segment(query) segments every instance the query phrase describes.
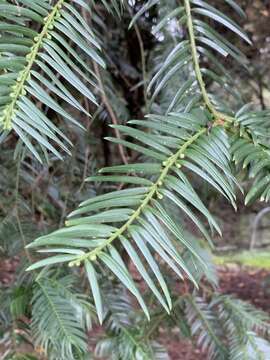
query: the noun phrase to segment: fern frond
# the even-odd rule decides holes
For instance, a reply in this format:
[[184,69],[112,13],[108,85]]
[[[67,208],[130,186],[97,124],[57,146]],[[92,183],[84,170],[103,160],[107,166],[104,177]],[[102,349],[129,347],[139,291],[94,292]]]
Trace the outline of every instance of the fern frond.
[[[179,249],[187,249],[205,266],[203,259],[179,226],[167,213],[162,203],[166,199],[192,220],[204,237],[211,243],[210,236],[202,221],[194,212],[194,209],[209,223],[210,227],[220,232],[218,225],[198,196],[187,177],[183,172],[185,168],[212,184],[217,190],[234,204],[234,181],[229,164],[229,144],[224,130],[217,125],[208,135],[205,121],[195,115],[183,113],[164,116],[149,115],[148,121],[131,121],[129,126],[116,126],[120,131],[139,141],[141,145],[119,139],[111,139],[152,158],[152,163],[121,165],[102,169],[100,172],[105,175],[89,178],[88,181],[118,181],[122,183],[135,183],[141,186],[107,193],[85,201],[70,215],[65,228],[38,239],[29,246],[43,248],[42,252],[56,253],[57,255],[41,260],[30,267],[29,270],[56,263],[69,262],[71,266],[85,263],[97,306],[100,310],[98,287],[94,268],[89,263],[104,265],[133,293],[148,317],[148,311],[140,293],[133,282],[120,254],[115,246],[115,242],[122,245],[137,269],[158,300],[168,312],[172,306],[167,287],[152,253],[156,252],[179,277],[188,276],[196,285],[196,281],[184,261]],[[131,127],[132,124],[157,130],[153,134]],[[138,249],[141,251],[146,263],[137,255]],[[153,280],[155,274],[159,289]],[[132,173],[132,177],[121,174]],[[116,226],[110,223],[121,225]]]
[[249,178],[252,179],[252,186],[246,195],[245,202],[247,204],[258,199],[262,201],[268,201],[270,197],[270,179],[269,175],[270,161],[270,149],[268,143],[269,120],[270,116],[269,111],[251,111],[248,105],[237,111],[235,123],[236,127],[232,141],[231,149],[232,157],[236,165],[242,169],[246,169],[248,173]]
[[[84,2],[59,0],[53,4],[49,1],[40,2],[20,0],[16,6],[10,1],[3,1],[0,5],[1,16],[0,27],[2,34],[0,47],[1,55],[0,66],[2,70],[0,77],[0,89],[1,99],[0,116],[1,136],[13,129],[30,152],[41,162],[42,158],[35,145],[40,144],[42,152],[51,151],[57,158],[62,158],[60,148],[68,153],[69,140],[41,109],[42,105],[51,109],[71,123],[83,127],[61,104],[60,100],[80,111],[89,115],[68,87],[72,87],[79,94],[89,99],[93,104],[97,104],[91,88],[96,87],[94,73],[88,65],[86,57],[96,62],[102,66],[106,66],[98,53],[100,47],[93,33],[76,8],[77,4],[83,6]],[[74,47],[80,50],[81,55]]]
[[227,352],[225,344],[222,342],[221,337],[220,329],[215,315],[212,311],[208,304],[200,297],[189,296],[185,298],[186,308],[186,317],[191,329],[192,336],[196,336],[198,345],[202,350],[207,352],[209,356],[209,359],[227,359]]
[[146,337],[144,335],[145,326],[143,322],[143,318],[138,313],[127,296],[125,289],[114,286],[115,287],[110,286],[109,288],[105,288],[104,295],[104,304],[106,308],[105,312],[106,312],[104,324],[105,334],[98,342],[95,349],[95,355],[101,358],[105,357],[112,360],[135,358],[150,360],[168,360],[168,354],[162,346],[156,342],[152,341]]
[[263,334],[269,331],[269,325],[267,321],[268,317],[267,314],[248,303],[239,300],[227,295],[216,295],[210,304],[210,308],[217,311],[218,317],[227,336],[229,348],[229,358],[234,360],[247,359],[265,359],[264,354],[267,350],[269,346],[267,342],[263,345],[264,340],[259,337],[258,333]]
[[220,316],[224,322],[233,322],[237,328],[239,325],[238,332],[239,336],[242,328],[242,336],[245,337],[245,329],[252,331],[253,330],[265,332],[269,332],[269,325],[267,321],[268,317],[266,313],[256,308],[252,305],[246,302],[236,299],[231,296],[227,295],[219,295],[213,299],[211,306],[220,306]]
[[81,313],[83,306],[80,298],[76,298],[74,294],[67,288],[70,286],[70,281],[66,279],[50,279],[42,277],[35,284],[32,302],[32,331],[35,341],[36,346],[39,346],[45,354],[55,353],[62,359],[76,359],[76,357],[87,352],[87,337],[85,333],[85,320],[88,316],[87,312],[83,311],[84,315],[81,318]]
[[[234,33],[245,41],[250,43],[249,39],[242,29],[229,17],[207,2],[199,0],[197,1],[183,0],[183,6],[170,7],[170,6],[164,8],[168,11],[160,15],[160,22],[155,26],[154,33],[158,35],[168,32],[168,37],[172,36],[171,26],[178,28],[173,35],[175,39],[165,61],[158,61],[159,68],[148,87],[149,92],[154,89],[152,96],[152,103],[163,88],[168,85],[169,81],[180,73],[185,74],[189,74],[186,78],[182,76],[182,80],[178,89],[171,101],[168,107],[167,112],[177,109],[180,105],[192,103],[193,106],[201,102],[208,108],[214,118],[224,118],[228,121],[231,117],[225,116],[224,112],[231,116],[231,110],[226,107],[212,94],[206,89],[206,82],[215,83],[220,87],[232,94],[234,98],[238,98],[238,93],[234,89],[229,73],[217,59],[216,52],[223,57],[231,56],[241,65],[248,63],[243,53],[213,28],[208,20],[215,22]],[[243,12],[235,2],[228,2],[231,6],[239,15],[243,15]],[[156,2],[148,2],[141,12],[147,11]],[[188,31],[188,38],[181,36],[183,27]],[[132,25],[137,20],[138,12],[132,21]],[[201,65],[207,61],[208,67]],[[193,74],[189,73],[193,68]]]
[[253,360],[258,359],[262,360],[266,360],[269,355],[270,348],[269,343],[264,339],[251,332],[249,335],[249,339],[248,348],[249,359]]
[[258,360],[266,360],[270,350],[269,343],[252,332],[246,332],[246,341],[242,342],[238,337],[236,332],[231,339],[230,337],[228,342],[229,346],[230,359],[233,360]]

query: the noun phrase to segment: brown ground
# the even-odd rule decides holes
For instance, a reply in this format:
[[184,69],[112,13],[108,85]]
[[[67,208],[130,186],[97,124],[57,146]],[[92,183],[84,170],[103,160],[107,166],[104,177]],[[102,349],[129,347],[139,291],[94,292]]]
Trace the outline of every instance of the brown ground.
[[264,310],[270,313],[270,271],[262,269],[252,269],[242,268],[235,265],[232,267],[224,267],[219,270],[220,276],[220,285],[222,292],[229,294],[233,294],[237,297],[243,300],[251,302],[255,306]]
[[196,349],[194,349],[194,345],[189,341],[182,341],[180,342],[176,340],[168,340],[168,342],[163,342],[165,346],[169,351],[169,355],[171,360],[206,360],[206,355],[202,354],[200,350]]
[[[223,293],[232,294],[243,300],[248,301],[255,305],[257,307],[269,312],[270,314],[270,271],[242,268],[236,265],[231,265],[233,266],[220,267],[219,271],[220,277],[220,289]],[[163,343],[169,351],[169,354],[172,360],[206,360],[206,355],[199,350],[194,348],[194,345],[189,341],[180,341],[175,338],[163,339]]]

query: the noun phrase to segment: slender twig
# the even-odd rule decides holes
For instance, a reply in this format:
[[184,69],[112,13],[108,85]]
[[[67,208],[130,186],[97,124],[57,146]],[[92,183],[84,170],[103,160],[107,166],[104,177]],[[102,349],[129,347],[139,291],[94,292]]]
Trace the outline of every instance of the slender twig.
[[[96,74],[101,94],[101,98],[104,106],[109,114],[110,117],[114,125],[118,125],[118,120],[116,115],[108,99],[106,94],[105,89],[99,67],[96,62],[93,62],[93,66],[95,74]],[[122,161],[126,164],[128,164],[128,162],[123,146],[119,143],[118,146],[119,151]],[[83,17],[87,20],[91,22],[91,19],[89,19],[89,14],[83,8]],[[121,136],[119,130],[115,128],[114,130],[115,134],[115,136],[119,139],[121,139]]]
[[266,108],[265,100],[264,98],[264,94],[263,89],[264,91],[264,86],[263,82],[262,77],[259,77],[258,81],[259,99],[262,110],[265,110]]
[[84,166],[82,179],[81,184],[77,192],[78,193],[80,193],[84,187],[85,183],[85,180],[87,176],[88,166],[89,168],[90,152],[91,154],[90,147],[88,146],[86,146],[85,155]]
[[14,208],[15,216],[17,223],[19,231],[23,244],[24,251],[30,263],[33,263],[33,261],[29,251],[26,246],[27,246],[27,244],[24,233],[22,227],[20,219],[18,205],[19,201],[18,196],[19,196],[19,192],[20,172],[20,168],[21,162],[22,161],[18,160],[17,169],[16,179],[15,190],[15,206]]
[[[147,110],[148,108],[147,87],[147,78],[146,63],[146,59],[144,45],[140,31],[138,26],[136,22],[133,24],[138,41],[140,50],[141,60],[142,71],[143,81],[144,95],[144,99],[146,107]],[[132,12],[130,8],[128,8],[131,17],[133,16]]]
[[[118,125],[118,120],[110,103],[108,99],[105,91],[103,82],[99,69],[98,65],[94,62],[93,63],[94,70],[97,77],[98,83],[101,93],[102,102],[107,110],[114,125]],[[122,161],[126,164],[128,164],[128,161],[126,156],[122,145],[118,143],[118,147],[119,151]],[[119,139],[121,138],[120,131],[116,128],[114,128],[115,134],[115,136]]]

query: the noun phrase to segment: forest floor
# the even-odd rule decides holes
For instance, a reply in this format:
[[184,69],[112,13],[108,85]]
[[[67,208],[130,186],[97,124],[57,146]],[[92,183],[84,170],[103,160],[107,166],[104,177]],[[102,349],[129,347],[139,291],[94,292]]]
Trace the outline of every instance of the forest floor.
[[[220,277],[220,281],[219,283],[221,292],[227,294],[231,294],[243,300],[248,301],[257,307],[266,311],[270,314],[270,270],[258,269],[242,267],[236,264],[232,264],[227,266],[220,266],[218,270]],[[176,335],[175,338],[170,334],[169,338],[164,337],[162,342],[168,350],[171,360],[205,360],[206,356],[189,341],[181,340],[180,342]]]
[[[218,266],[218,270],[220,279],[219,286],[220,286],[219,291],[226,294],[231,294],[243,300],[248,301],[260,308],[266,311],[270,314],[270,269],[257,269],[249,267],[245,267],[235,264]],[[171,360],[204,360],[208,358],[188,340],[179,340],[179,334],[172,331],[169,335],[163,334],[160,340],[168,350]],[[14,269],[19,259],[14,259],[13,261],[7,260],[2,262],[0,266],[0,283],[8,285],[13,279]]]

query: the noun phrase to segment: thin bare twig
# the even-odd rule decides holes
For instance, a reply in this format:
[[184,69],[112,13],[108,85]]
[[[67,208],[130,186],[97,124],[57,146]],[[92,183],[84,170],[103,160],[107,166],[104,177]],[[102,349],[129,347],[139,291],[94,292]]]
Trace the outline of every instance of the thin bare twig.
[[[99,69],[98,65],[94,62],[93,61],[93,65],[96,76],[97,74],[98,83],[101,93],[101,98],[103,103],[111,118],[112,122],[114,125],[118,125],[118,120],[110,103],[106,95],[102,78]],[[126,164],[128,164],[128,161],[126,156],[122,145],[118,143],[118,147],[119,151],[122,161]],[[115,136],[119,139],[121,139],[120,133],[118,129],[114,128],[115,134]]]
[[21,162],[22,161],[18,160],[17,169],[16,179],[15,188],[15,202],[14,211],[17,224],[23,245],[23,249],[29,262],[32,263],[33,263],[33,261],[30,253],[26,246],[27,246],[27,244],[23,230],[19,214],[19,193],[20,173],[20,168]]
[[[98,83],[101,93],[101,98],[104,105],[109,114],[114,125],[118,125],[118,121],[113,109],[107,97],[104,86],[101,74],[100,73],[97,63],[93,62],[93,66],[95,73],[97,77]],[[128,161],[126,156],[122,145],[118,143],[118,147],[121,158],[124,163],[124,164],[128,164]],[[91,24],[91,18],[89,18],[89,14],[83,8],[83,16],[85,20],[90,22]],[[121,139],[120,133],[118,129],[114,129],[115,135],[118,139]]]
[[[140,51],[141,57],[142,73],[143,79],[144,95],[144,99],[146,107],[147,109],[148,107],[147,88],[147,80],[146,61],[144,45],[140,31],[138,26],[136,22],[135,22],[133,26],[135,30],[136,35],[138,40]],[[130,8],[128,8],[131,17],[133,16],[132,12]]]

